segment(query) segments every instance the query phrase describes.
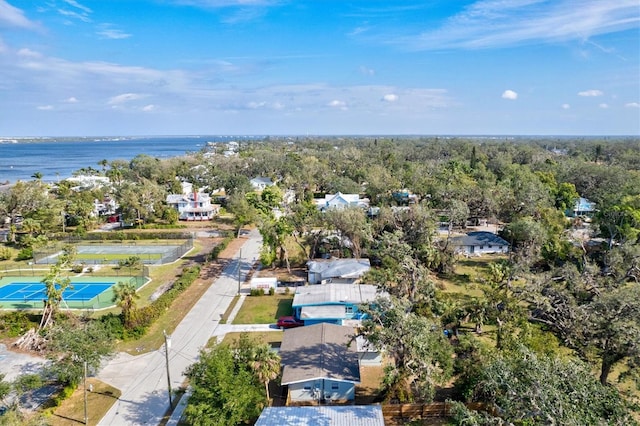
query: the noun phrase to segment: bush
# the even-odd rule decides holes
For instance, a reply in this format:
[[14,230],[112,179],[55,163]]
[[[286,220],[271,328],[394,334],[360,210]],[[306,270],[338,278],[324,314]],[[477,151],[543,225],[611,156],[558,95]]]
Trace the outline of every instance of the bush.
[[200,270],[199,266],[184,268],[180,277],[175,281],[174,285],[151,304],[141,308],[131,311],[130,318],[131,328],[126,333],[125,338],[136,338],[145,334],[147,329],[168,309],[181,292],[188,288],[199,276]]
[[272,296],[275,294],[275,288],[271,287],[270,286],[268,294]]
[[36,320],[23,311],[14,311],[12,312],[8,312],[0,316],[0,333],[9,337],[16,337],[21,335],[30,329],[37,326]]
[[12,254],[11,250],[7,247],[0,247],[0,260],[8,260],[10,259]]
[[56,395],[54,396],[52,400],[55,407],[58,407],[75,392],[77,385],[73,384],[68,384]]
[[250,292],[250,296],[264,296],[265,294],[265,292],[263,288],[260,288],[256,289],[251,289]]
[[82,273],[83,269],[84,269],[84,265],[82,264],[73,264],[71,267],[71,271],[75,273]]
[[33,259],[33,249],[30,247],[26,247],[22,249],[21,249],[18,254],[16,258],[17,262],[18,261]]
[[216,260],[220,254],[228,245],[234,238],[234,236],[226,236],[223,241],[215,247],[213,248],[208,257],[208,261]]

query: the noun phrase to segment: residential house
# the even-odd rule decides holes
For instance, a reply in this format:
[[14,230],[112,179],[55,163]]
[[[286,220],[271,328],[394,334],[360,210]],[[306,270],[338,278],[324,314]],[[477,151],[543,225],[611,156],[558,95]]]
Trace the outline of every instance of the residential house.
[[359,310],[359,305],[373,302],[378,295],[376,286],[365,284],[331,284],[297,287],[292,304],[293,315],[304,322],[305,326],[320,323],[329,323],[343,325],[353,320],[359,320],[363,318],[363,314]]
[[255,191],[262,191],[267,187],[275,185],[275,184],[270,178],[266,177],[256,177],[252,179],[251,178],[250,183]]
[[358,194],[344,194],[340,192],[334,194],[325,194],[324,198],[318,198],[313,200],[319,210],[324,211],[331,209],[342,209],[350,207],[359,207],[367,210],[369,206],[369,199],[363,198],[362,200]]
[[194,191],[187,194],[171,194],[167,196],[166,203],[171,207],[178,211],[180,220],[195,221],[200,221],[211,220],[219,212],[219,205],[212,204],[210,196],[203,192]]
[[509,249],[509,243],[494,233],[482,231],[475,232],[470,232],[463,236],[452,237],[450,241],[453,245],[456,253],[467,255],[495,254],[496,253],[508,253]]
[[350,344],[354,331],[351,327],[345,327],[332,324],[323,323],[306,327],[302,327],[285,330],[279,353],[281,357],[282,373],[281,385],[287,386],[287,404],[325,404],[350,402],[354,400],[356,384],[360,383],[360,376],[358,358],[355,344]]
[[357,259],[351,258],[344,258],[342,259],[323,259],[307,261],[308,273],[308,280],[309,284],[336,283],[352,284],[358,282],[361,277],[371,268],[369,258],[361,258]]
[[403,190],[392,192],[392,196],[393,200],[397,202],[400,205],[404,205],[415,204],[419,201],[419,197],[415,194],[411,193],[408,189],[403,189]]
[[336,405],[323,406],[301,406],[279,407],[265,407],[254,426],[326,426],[330,425],[339,426],[383,426],[385,425],[382,407],[378,405],[355,406],[355,405],[340,406]]
[[591,217],[595,214],[596,210],[596,203],[592,202],[586,198],[580,197],[575,203],[572,209],[571,209],[566,212],[567,216],[572,217],[583,217],[581,216]]

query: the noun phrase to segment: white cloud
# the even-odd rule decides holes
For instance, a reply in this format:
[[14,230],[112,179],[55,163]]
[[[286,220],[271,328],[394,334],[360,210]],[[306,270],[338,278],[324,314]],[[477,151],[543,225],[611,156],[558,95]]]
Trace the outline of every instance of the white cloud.
[[62,0],[65,2],[71,6],[72,6],[81,10],[86,13],[92,13],[92,10],[89,8],[83,5],[82,5],[75,0]]
[[45,111],[53,110],[55,108],[51,105],[44,105],[36,107],[38,108],[36,109],[40,110]]
[[624,106],[628,108],[640,108],[640,103],[636,102],[629,102],[631,103],[626,103]]
[[333,100],[328,103],[328,106],[335,108],[337,108],[343,110],[347,110],[346,102],[338,100]]
[[150,112],[156,110],[156,106],[152,104],[151,104],[144,106],[142,109],[142,111],[146,112]]
[[111,97],[108,102],[109,105],[117,105],[141,99],[145,97],[146,96],[138,94],[132,93],[126,93]]
[[375,75],[375,70],[372,69],[364,66],[361,66],[359,69],[361,74],[368,76],[372,76]]
[[565,103],[561,105],[561,108],[566,110],[570,109],[570,105],[566,103]]
[[116,29],[107,29],[99,31],[98,30],[97,34],[106,39],[125,39],[131,37],[131,34],[125,33],[124,31]]
[[512,100],[516,100],[518,96],[518,95],[515,91],[509,90],[505,90],[502,94],[502,98],[505,99]]
[[601,103],[600,102],[599,107],[603,109],[608,109],[609,107],[609,105],[605,103]]
[[387,102],[394,102],[398,100],[400,98],[395,94],[385,94],[382,99]]
[[4,0],[0,0],[0,28],[4,26],[13,27],[23,28],[28,29],[35,29],[39,26],[24,16],[24,12],[22,10],[15,7],[9,4]]
[[22,57],[33,58],[40,58],[43,56],[39,52],[33,51],[27,48],[23,48],[19,50],[18,49],[17,55]]
[[57,9],[58,13],[66,17],[73,18],[80,20],[84,22],[92,22],[91,18],[89,16],[86,12],[81,11],[81,12],[72,11],[72,10],[61,9]]
[[77,103],[78,101],[79,100],[75,97],[70,97],[65,100],[66,103]]
[[584,97],[594,97],[601,96],[604,94],[601,90],[591,89],[589,90],[578,92],[578,95]]
[[279,4],[279,0],[174,0],[173,2],[178,4],[206,8],[214,8],[234,6],[267,6]]
[[395,38],[384,35],[393,42],[406,45],[412,48],[422,50],[434,50],[456,48],[485,48],[509,46],[529,43],[574,40],[583,41],[593,36],[617,32],[637,28],[640,19],[637,0],[580,0],[579,7],[575,0],[556,0],[552,2],[543,0],[475,0],[460,13],[449,18],[440,28],[429,29],[412,37]]

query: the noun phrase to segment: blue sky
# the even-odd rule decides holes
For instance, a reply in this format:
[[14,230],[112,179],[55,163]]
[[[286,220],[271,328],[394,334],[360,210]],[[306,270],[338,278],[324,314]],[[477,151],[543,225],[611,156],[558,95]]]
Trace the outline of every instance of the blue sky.
[[640,2],[636,0],[350,0],[0,0],[0,136],[243,134],[437,134],[640,135]]

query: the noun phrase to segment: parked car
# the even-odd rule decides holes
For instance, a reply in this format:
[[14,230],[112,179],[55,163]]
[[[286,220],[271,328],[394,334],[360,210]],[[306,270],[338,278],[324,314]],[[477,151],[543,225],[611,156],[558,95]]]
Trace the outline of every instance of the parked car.
[[303,324],[305,323],[301,321],[292,316],[283,316],[278,319],[277,323],[277,327],[281,329],[285,329],[297,327],[305,325]]

